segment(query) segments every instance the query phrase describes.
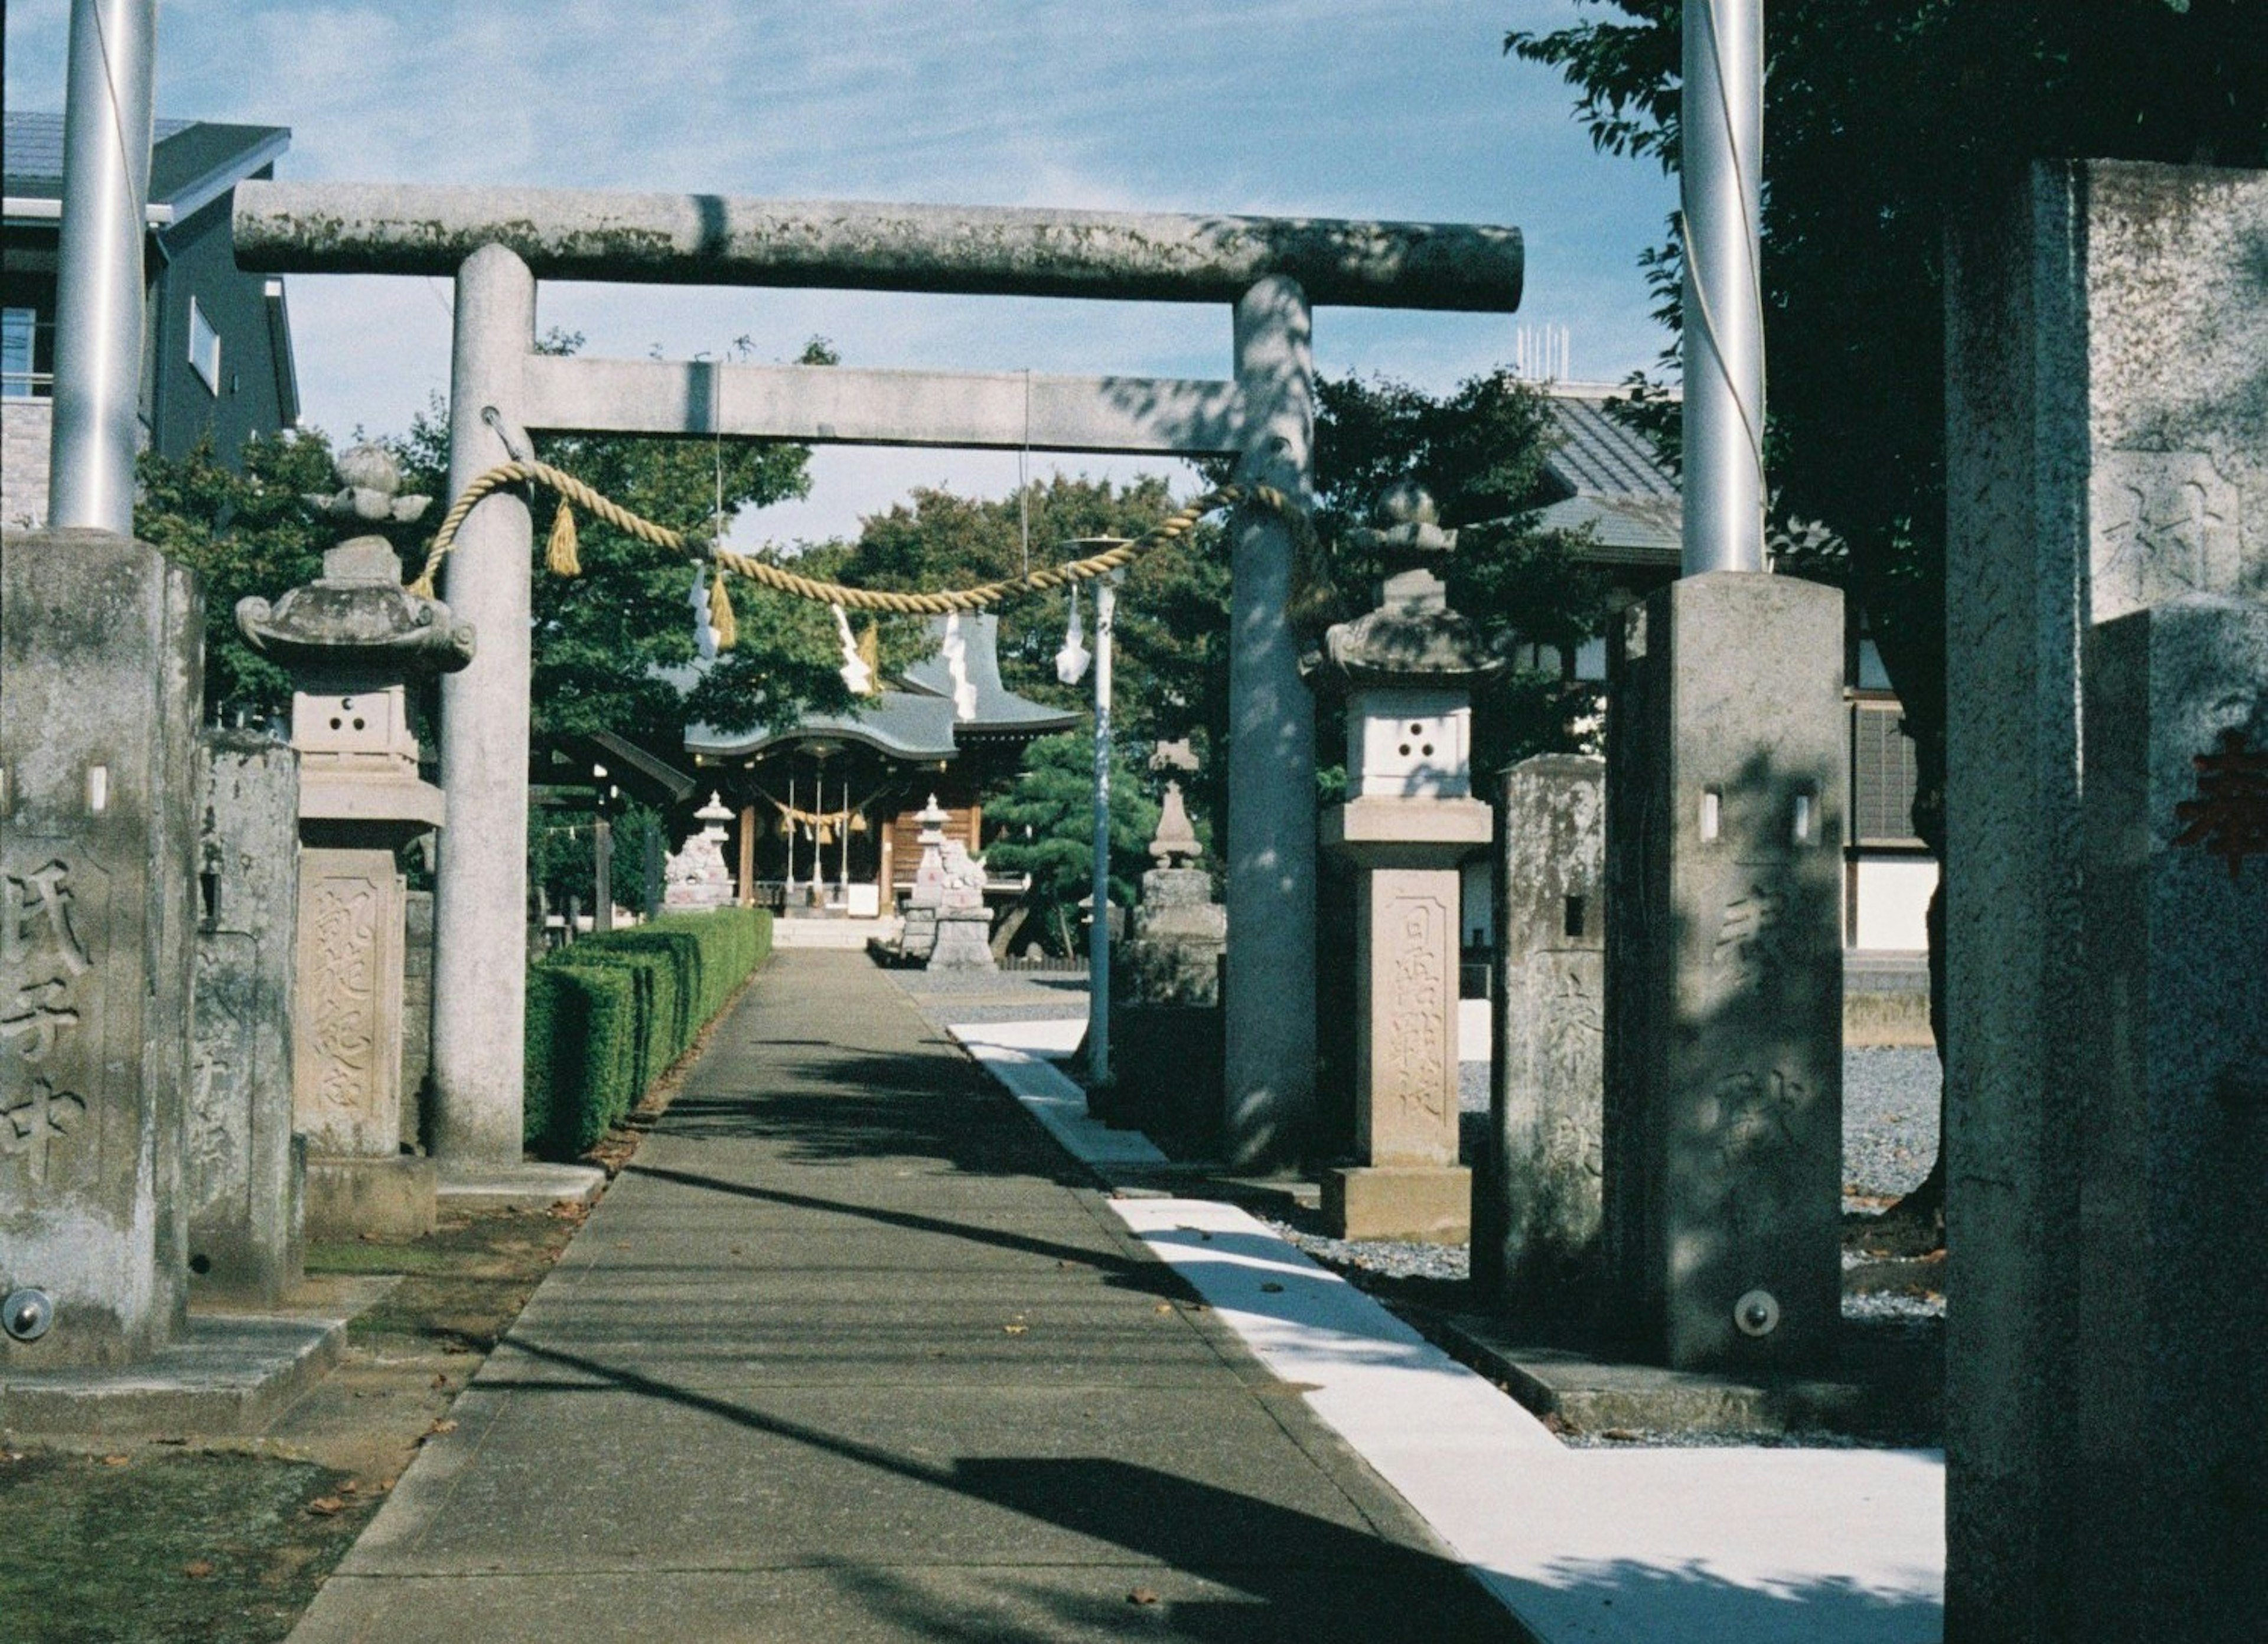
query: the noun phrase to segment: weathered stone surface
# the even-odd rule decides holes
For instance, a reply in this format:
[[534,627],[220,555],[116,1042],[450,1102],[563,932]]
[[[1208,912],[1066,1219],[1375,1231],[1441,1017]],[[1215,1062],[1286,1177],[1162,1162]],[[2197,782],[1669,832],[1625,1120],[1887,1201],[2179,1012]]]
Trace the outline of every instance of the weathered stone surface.
[[1280,276],[1304,283],[1316,302],[1510,312],[1519,303],[1523,266],[1521,232],[1511,227],[850,202],[797,202],[577,190],[261,181],[238,188],[234,240],[241,267],[276,272],[398,272],[446,276],[485,245],[509,251],[544,278],[1232,302],[1254,283]]
[[1597,759],[1549,754],[1521,761],[1499,776],[1491,1122],[1474,1172],[1472,1275],[1484,1295],[1516,1314],[1567,1317],[1590,1306],[1599,1274],[1603,1087],[1604,888],[1604,763]]
[[186,1171],[190,1283],[192,1294],[272,1305],[300,1283],[304,1224],[301,1160],[293,1145],[293,993],[298,885],[298,760],[294,750],[262,734],[208,730],[204,741],[204,795]]
[[730,862],[731,840],[727,832],[733,815],[714,795],[710,804],[696,813],[703,828],[686,840],[681,849],[669,855],[664,875],[664,907],[672,912],[706,910],[731,906],[736,891]]
[[1726,571],[1684,578],[1625,613],[1608,713],[1602,1233],[1612,1313],[1633,1350],[1678,1369],[1763,1370],[1811,1367],[1832,1354],[1840,1319],[1841,1010],[1840,863],[1845,773],[1842,597],[1834,590],[1786,576]]
[[202,619],[197,579],[144,543],[94,531],[56,531],[0,537],[0,1292],[35,1286],[53,1297],[54,1325],[36,1342],[0,1338],[0,1368],[14,1372],[117,1365],[147,1354],[173,1335],[184,1313],[186,1259],[180,1144],[187,1097],[198,804],[195,767],[201,693]]
[[998,965],[990,946],[990,914],[982,907],[946,907],[937,913],[935,939],[927,961],[929,968],[941,970],[996,970]]
[[406,1156],[382,1157],[326,1157],[310,1154],[306,1172],[306,1227],[309,1238],[345,1242],[366,1234],[384,1239],[412,1239],[433,1231],[437,1218],[438,1173],[434,1159]]
[[405,895],[401,1075],[401,1141],[405,1148],[418,1147],[423,1138],[420,1102],[430,1073],[433,960],[433,899],[431,892],[411,890]]
[[1227,911],[1212,901],[1211,875],[1202,869],[1160,867],[1143,875],[1141,902],[1131,911],[1131,938],[1113,946],[1114,996],[1132,1005],[1214,1005],[1219,1002],[1220,963],[1227,934]]
[[[1308,1142],[1315,1112],[1315,826],[1314,702],[1300,679],[1297,639],[1289,617],[1296,546],[1288,522],[1267,509],[1246,506],[1231,518],[1232,598],[1229,712],[1234,751],[1226,841],[1224,899],[1236,938],[1226,958],[1223,1143],[1227,1156],[1242,1169],[1279,1164],[1296,1156]],[[1314,375],[1310,302],[1297,280],[1278,275],[1260,280],[1238,300],[1233,330],[1236,374],[1247,413],[1239,480],[1271,486],[1304,507],[1313,486]]]
[[1404,1164],[1335,1168],[1324,1172],[1321,1184],[1323,1217],[1339,1237],[1447,1244],[1465,1243],[1469,1236],[1471,1173],[1462,1166]]
[[401,1032],[405,884],[391,850],[308,846],[301,850],[293,1068],[297,1124],[315,1156],[391,1160],[398,1154],[401,1133]]
[[[2067,1567],[2075,1636],[2232,1640],[2251,1635],[2268,1583],[2268,1545],[2260,1497],[2242,1482],[2268,1479],[2268,1426],[2242,1413],[2268,1409],[2268,1215],[2260,1189],[2268,1178],[2268,605],[2190,595],[2118,618],[2093,630],[2085,651],[2082,908],[2094,1006],[2083,1020],[2077,1119],[2080,1175],[2071,1486],[2078,1537]],[[2250,755],[2250,856],[2215,852],[2242,842],[2242,762]]]
[[1948,602],[1948,1231],[1959,1298],[1948,1320],[1948,1630],[1951,1640],[2037,1640],[2080,1636],[2087,1626],[2066,1604],[2100,1527],[2069,1519],[2077,1318],[2069,1251],[2040,1230],[2076,1225],[2083,1209],[2080,1103],[2090,1024],[2105,1002],[2082,942],[2080,648],[2091,627],[2186,592],[2268,597],[2268,411],[2257,391],[2268,333],[2257,249],[2268,238],[2268,176],[2257,172],[2060,162],[2038,166],[1959,228],[1948,256],[1948,576],[1961,596]]

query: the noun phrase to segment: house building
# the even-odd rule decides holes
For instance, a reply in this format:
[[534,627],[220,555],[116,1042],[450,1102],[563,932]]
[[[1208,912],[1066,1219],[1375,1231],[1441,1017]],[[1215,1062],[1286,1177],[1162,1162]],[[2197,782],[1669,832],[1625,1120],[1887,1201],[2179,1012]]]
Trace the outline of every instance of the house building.
[[[140,435],[144,448],[180,458],[208,437],[223,459],[232,460],[247,437],[297,425],[298,403],[283,281],[239,271],[233,261],[231,212],[234,185],[249,178],[268,178],[291,141],[289,128],[177,120],[155,121],[147,213],[145,315],[140,400]],[[10,110],[0,120],[0,158],[4,161],[4,239],[0,244],[0,422],[4,422],[4,470],[0,472],[0,516],[11,525],[41,525],[46,520],[64,139],[63,115]]]

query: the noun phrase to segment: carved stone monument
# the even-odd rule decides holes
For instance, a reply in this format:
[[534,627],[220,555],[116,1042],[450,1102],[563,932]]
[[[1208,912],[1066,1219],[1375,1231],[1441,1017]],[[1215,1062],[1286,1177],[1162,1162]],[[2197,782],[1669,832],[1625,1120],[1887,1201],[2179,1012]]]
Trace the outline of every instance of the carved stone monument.
[[721,796],[712,793],[710,802],[695,813],[702,828],[668,857],[664,874],[664,907],[669,912],[703,911],[732,906],[736,897],[728,854],[731,811],[722,804]]
[[1158,864],[1142,876],[1140,904],[1131,913],[1131,938],[1113,949],[1125,981],[1114,994],[1131,1005],[1218,1005],[1220,963],[1226,940],[1227,912],[1212,899],[1211,871],[1196,864],[1200,850],[1177,781],[1169,780],[1149,853]]
[[1499,777],[1491,1123],[1475,1166],[1472,1274],[1483,1295],[1514,1317],[1578,1322],[1595,1302],[1602,1213],[1604,916],[1603,903],[1603,761],[1575,755],[1544,755],[1521,761]]
[[1456,532],[1440,529],[1432,499],[1413,484],[1388,490],[1369,539],[1388,562],[1375,610],[1328,630],[1318,685],[1345,694],[1350,797],[1322,817],[1322,842],[1355,864],[1359,877],[1354,963],[1357,983],[1357,1166],[1327,1171],[1322,1185],[1324,1215],[1339,1236],[1463,1242],[1470,1227],[1470,1174],[1459,1162],[1458,1039],[1460,863],[1491,838],[1490,807],[1470,796],[1470,689],[1504,667],[1462,615],[1450,609],[1432,563],[1454,551]]
[[190,1284],[193,1295],[272,1306],[301,1282],[304,1231],[304,1145],[295,1132],[292,1006],[298,889],[299,762],[296,751],[263,733],[212,730],[204,737],[205,798],[200,863],[191,1093],[185,1154]]
[[[239,604],[237,623],[248,642],[294,675],[292,741],[300,754],[300,871],[293,1084],[298,1127],[308,1139],[307,1217],[310,1237],[422,1233],[433,1226],[436,1180],[432,1160],[401,1152],[401,1090],[405,882],[395,863],[398,848],[444,821],[443,794],[417,777],[417,747],[409,721],[408,683],[464,667],[473,653],[474,632],[441,605],[402,588],[399,558],[384,537],[364,535],[328,552],[321,578],[269,604],[255,598]],[[358,517],[374,518],[364,495],[390,497],[399,477],[357,449],[342,458],[340,471]]]
[[1635,1354],[1675,1368],[1767,1372],[1821,1365],[1832,1356],[1840,1327],[1843,799],[1845,774],[1843,601],[1838,591],[1787,576],[1724,570],[1684,577],[1625,613],[1610,679],[1606,778],[1606,994],[1602,1191],[1609,1316]]
[[935,940],[927,961],[929,969],[993,971],[998,965],[990,946],[990,914],[983,901],[984,874],[983,859],[972,857],[961,840],[947,838],[939,848],[941,882]]
[[195,764],[202,676],[202,599],[195,577],[145,544],[94,530],[9,533],[0,540],[0,1374],[99,1369],[143,1359],[169,1341],[184,1320],[186,1271],[180,1145],[187,1102],[198,798]]
[[1948,1031],[1947,1637],[2035,1644],[2121,1636],[2225,1641],[2255,1635],[2268,1564],[2259,1480],[2268,1472],[2263,1429],[2264,1114],[2268,1114],[2268,859],[2260,855],[2268,734],[2268,404],[2260,393],[2268,348],[2268,172],[2071,161],[2037,165],[1958,230],[1948,258]]

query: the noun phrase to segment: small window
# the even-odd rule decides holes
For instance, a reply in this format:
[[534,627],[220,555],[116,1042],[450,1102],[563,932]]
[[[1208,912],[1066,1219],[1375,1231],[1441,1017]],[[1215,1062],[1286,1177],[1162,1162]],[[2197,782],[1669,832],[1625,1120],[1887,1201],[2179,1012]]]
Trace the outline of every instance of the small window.
[[50,393],[52,378],[41,371],[40,330],[35,308],[10,306],[0,312],[0,396],[26,397]]
[[217,395],[221,392],[221,339],[203,315],[194,295],[189,305],[188,362],[210,391]]

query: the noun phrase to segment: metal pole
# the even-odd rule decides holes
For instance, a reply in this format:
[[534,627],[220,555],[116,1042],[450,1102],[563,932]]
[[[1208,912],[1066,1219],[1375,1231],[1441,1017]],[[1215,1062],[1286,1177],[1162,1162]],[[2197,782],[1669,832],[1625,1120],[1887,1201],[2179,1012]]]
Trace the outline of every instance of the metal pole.
[[151,143],[156,0],[74,0],[69,34],[63,198],[60,232],[48,519],[51,527],[90,527],[124,535],[131,534],[144,316],[144,237]]
[[1763,82],[1762,0],[1691,0],[1684,20],[1681,223],[1683,255],[1683,573],[1764,570],[1764,363],[1759,253]]
[[848,877],[851,815],[850,781],[846,774],[843,790],[844,801],[840,837],[838,887],[841,901],[847,910]]
[[612,870],[613,846],[610,820],[601,814],[594,823],[593,852],[594,884],[593,912],[594,933],[610,932],[613,928],[613,885]]
[[1108,878],[1111,734],[1112,654],[1115,611],[1115,576],[1105,576],[1096,582],[1096,635],[1094,645],[1094,735],[1092,912],[1089,936],[1090,963],[1089,1092],[1107,1089],[1110,1079]]

